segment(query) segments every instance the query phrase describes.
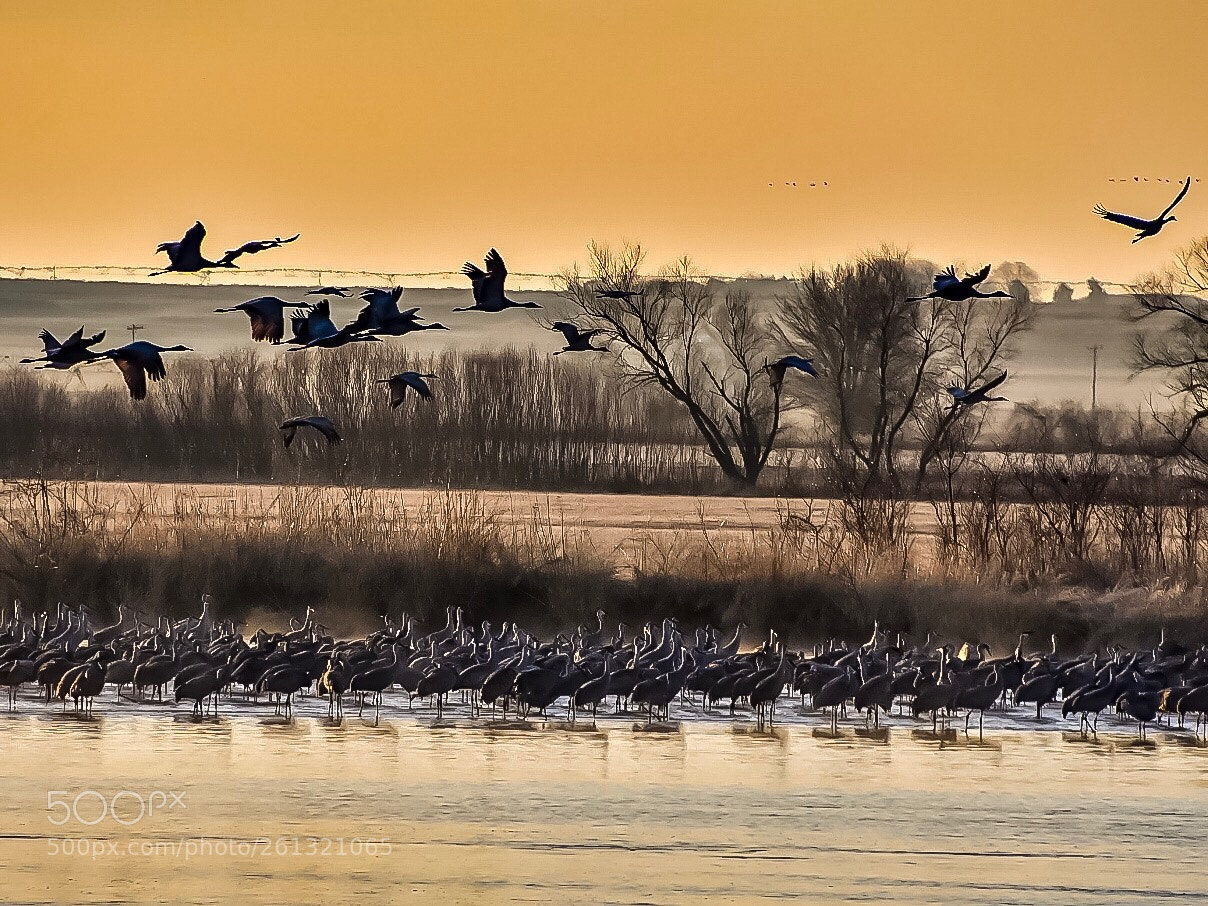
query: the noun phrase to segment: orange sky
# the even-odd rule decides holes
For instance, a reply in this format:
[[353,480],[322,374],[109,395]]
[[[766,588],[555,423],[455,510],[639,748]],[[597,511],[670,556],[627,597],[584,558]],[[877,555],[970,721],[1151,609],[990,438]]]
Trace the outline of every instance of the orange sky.
[[[688,252],[710,273],[785,272],[891,241],[935,260],[1026,260],[1048,277],[1126,279],[1168,261],[1179,244],[1208,231],[1208,182],[1193,188],[1173,225],[1159,237],[1131,247],[1127,230],[1093,218],[1093,203],[1152,217],[1174,196],[1175,184],[1109,183],[1108,177],[1208,175],[1208,122],[1201,97],[1208,80],[1208,9],[1197,3],[1032,2],[610,3],[11,3],[0,9],[0,85],[6,128],[0,147],[0,264],[156,263],[155,243],[177,236],[197,217],[208,224],[214,252],[247,239],[302,231],[301,242],[248,261],[249,266],[333,266],[404,271],[451,269],[495,243],[515,271],[549,271],[582,257],[587,239],[641,239],[657,263]],[[828,181],[827,189],[786,188],[792,182]]]

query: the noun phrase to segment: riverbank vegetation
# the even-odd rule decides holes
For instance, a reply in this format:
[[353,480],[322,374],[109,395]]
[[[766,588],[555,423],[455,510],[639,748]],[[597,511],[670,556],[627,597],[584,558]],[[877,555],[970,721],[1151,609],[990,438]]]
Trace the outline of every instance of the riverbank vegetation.
[[[756,633],[773,627],[801,641],[866,634],[874,623],[903,632],[999,642],[1023,629],[1059,635],[1067,645],[1093,645],[1109,640],[1143,642],[1164,627],[1187,638],[1208,639],[1201,564],[1208,561],[1208,506],[1196,499],[1158,509],[1141,503],[1088,504],[1076,494],[1061,504],[1007,505],[990,500],[958,503],[946,514],[918,505],[909,510],[858,511],[845,501],[799,501],[780,505],[772,518],[720,524],[702,509],[699,518],[631,533],[624,543],[528,494],[509,500],[472,491],[438,490],[403,497],[361,487],[207,488],[24,481],[6,483],[0,496],[0,594],[40,611],[64,600],[111,615],[119,602],[153,616],[194,613],[201,593],[212,595],[219,615],[277,624],[313,605],[334,630],[362,631],[386,614],[438,622],[448,604],[461,605],[474,620],[520,619],[526,624],[559,630],[588,621],[598,607],[633,625],[666,615],[689,625],[748,623]],[[1095,487],[1085,468],[1073,483],[1082,493]]]

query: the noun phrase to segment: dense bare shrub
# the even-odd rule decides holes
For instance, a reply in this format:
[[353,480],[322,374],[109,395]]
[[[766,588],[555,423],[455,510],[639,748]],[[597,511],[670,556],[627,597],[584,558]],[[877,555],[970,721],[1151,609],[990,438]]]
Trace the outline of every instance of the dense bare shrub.
[[995,446],[1005,451],[1032,453],[1085,453],[1094,450],[1126,455],[1144,455],[1170,445],[1167,433],[1149,412],[1107,408],[1102,406],[1092,409],[1077,403],[1068,401],[1059,404],[1041,405],[1034,402],[1018,404],[1007,416],[993,440]]
[[[0,383],[0,419],[12,427],[0,440],[0,466],[7,475],[44,475],[76,478],[396,484],[405,485],[449,483],[474,486],[624,489],[670,487],[698,489],[716,482],[694,440],[691,424],[663,396],[638,387],[620,393],[610,370],[552,358],[534,351],[450,352],[421,360],[400,346],[381,343],[264,358],[247,349],[210,359],[179,358],[143,403],[132,403],[118,387],[69,391],[27,371],[12,370]],[[277,427],[284,417],[323,413],[337,424],[346,442],[327,449],[307,439],[285,451]],[[372,381],[406,369],[435,372],[436,399],[390,410],[384,389]]]
[[1028,505],[1019,507],[1018,511],[1028,543],[1022,552],[1034,576],[1087,566],[1101,527],[1098,512],[1111,478],[1110,464],[1096,453],[1061,456],[1045,454],[1008,459],[1008,468],[1025,495]]

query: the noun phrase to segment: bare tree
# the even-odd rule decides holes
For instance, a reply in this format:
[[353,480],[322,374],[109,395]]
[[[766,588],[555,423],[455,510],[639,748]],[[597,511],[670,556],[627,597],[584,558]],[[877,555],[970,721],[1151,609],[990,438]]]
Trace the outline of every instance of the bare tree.
[[1109,294],[1103,283],[1094,277],[1089,277],[1086,282],[1088,294],[1084,301],[1088,301],[1094,303],[1106,303],[1109,299]]
[[1208,237],[1204,237],[1178,252],[1175,264],[1166,270],[1143,278],[1132,289],[1139,308],[1133,319],[1139,323],[1161,315],[1164,327],[1134,336],[1134,363],[1137,371],[1159,371],[1167,374],[1167,385],[1173,396],[1183,404],[1182,411],[1168,415],[1155,412],[1155,417],[1174,441],[1175,451],[1203,469],[1208,469],[1208,440],[1201,426],[1208,417],[1208,301],[1201,297],[1208,292]]
[[1040,275],[1031,267],[1024,262],[1015,262],[1005,261],[992,269],[988,280],[988,284],[1004,288],[1016,299],[1033,302],[1032,288],[1040,285]]
[[1021,261],[1004,261],[992,269],[989,279],[992,284],[1005,285],[1017,280],[1028,286],[1035,286],[1041,282],[1039,273],[1029,265]]
[[[1012,339],[1030,324],[1032,308],[1025,300],[978,300],[956,303],[940,299],[912,302],[908,298],[919,293],[927,276],[901,252],[888,248],[826,271],[814,269],[801,275],[781,302],[782,338],[787,345],[811,350],[825,379],[813,387],[809,402],[823,415],[833,434],[840,475],[870,491],[918,492],[930,467],[959,420],[981,420],[982,414],[954,408],[944,389],[952,383],[967,387],[992,377],[1012,350]],[[970,445],[979,431],[963,427],[960,435]],[[919,451],[912,468],[903,453],[908,446]],[[961,462],[955,450],[948,450],[947,462]]]
[[1013,298],[1024,302],[1031,303],[1032,299],[1031,291],[1028,285],[1022,281],[1017,279],[1013,279],[1007,283],[1007,290]]
[[582,328],[600,328],[612,337],[616,360],[625,379],[635,385],[656,385],[683,406],[711,455],[726,476],[740,485],[754,486],[767,463],[780,428],[781,391],[762,373],[772,341],[768,321],[744,291],[730,290],[720,299],[713,284],[700,278],[685,258],[652,279],[640,274],[644,256],[639,244],[627,244],[615,251],[607,245],[591,243],[587,275],[582,274],[577,265],[560,276],[560,293],[577,308]]
[[1087,453],[1065,454],[1013,454],[1008,457],[1007,468],[1016,480],[1030,506],[1020,510],[1032,538],[1042,541],[1033,546],[1032,556],[1041,559],[1040,573],[1055,566],[1050,557],[1056,558],[1056,565],[1087,562],[1102,527],[1101,513],[1105,496],[1118,466],[1110,460],[1096,447]]

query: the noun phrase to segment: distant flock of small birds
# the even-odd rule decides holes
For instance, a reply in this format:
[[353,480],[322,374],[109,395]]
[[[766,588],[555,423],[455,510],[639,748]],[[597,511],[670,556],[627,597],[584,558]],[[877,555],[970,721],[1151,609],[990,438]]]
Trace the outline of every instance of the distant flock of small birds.
[[1100,714],[1110,709],[1135,722],[1142,738],[1148,725],[1166,718],[1171,728],[1194,716],[1197,737],[1208,713],[1208,647],[1193,649],[1162,637],[1154,648],[1061,655],[1054,635],[1048,650],[1028,652],[1026,631],[1011,654],[993,658],[990,645],[932,645],[931,636],[916,646],[877,627],[865,643],[828,642],[808,651],[791,651],[773,630],[757,648],[742,650],[743,623],[727,633],[708,625],[689,634],[673,619],[649,622],[633,631],[623,623],[610,630],[600,610],[594,623],[544,641],[515,622],[471,624],[460,607],[448,606],[445,626],[426,633],[408,616],[359,638],[336,640],[310,610],[287,631],[258,631],[246,639],[234,622],[214,619],[205,595],[200,616],[148,625],[119,606],[117,622],[95,626],[87,609],[64,607],[25,618],[18,603],[11,618],[0,617],[0,685],[8,689],[11,712],[24,685],[40,686],[46,702],[72,700],[77,713],[91,716],[94,700],[107,689],[132,702],[163,701],[168,686],[176,703],[191,702],[194,716],[218,712],[220,698],[258,702],[263,695],[286,717],[292,717],[295,696],[310,695],[326,701],[328,718],[341,719],[346,695],[377,716],[387,693],[428,701],[440,720],[456,692],[468,717],[548,718],[563,706],[567,721],[596,717],[611,701],[614,713],[643,715],[648,723],[669,720],[674,702],[683,716],[737,716],[741,707],[762,727],[773,725],[777,703],[799,695],[801,711],[824,713],[834,733],[850,706],[873,726],[896,710],[930,721],[933,731],[963,715],[966,734],[976,713],[980,734],[986,712],[1026,708],[1040,722],[1044,707],[1059,704],[1062,719],[1077,716],[1082,734],[1096,735]]
[[[354,319],[340,328],[332,321],[329,298],[348,298],[352,291],[347,287],[323,286],[306,292],[320,299],[312,303],[286,301],[274,296],[257,297],[230,308],[216,308],[217,313],[242,312],[249,317],[253,341],[280,344],[285,338],[285,309],[298,310],[290,315],[291,351],[339,347],[356,342],[380,342],[380,337],[402,337],[417,331],[450,329],[439,322],[422,323],[418,308],[399,309],[402,287],[364,289],[357,296],[366,303]],[[166,377],[163,353],[192,351],[185,345],[161,346],[144,340],[101,351],[92,349],[105,339],[105,330],[85,338],[83,325],[62,342],[47,330],[39,332],[44,354],[20,360],[42,368],[67,369],[108,358],[118,367],[134,401],[146,399],[148,378],[154,382]],[[166,253],[170,263],[150,276],[168,273],[196,273],[211,269],[237,268],[236,260],[298,241],[300,235],[245,242],[212,261],[201,253],[206,228],[199,220],[177,241],[159,243],[157,252]],[[506,265],[498,250],[490,248],[481,267],[467,260],[460,270],[471,281],[473,304],[452,311],[496,314],[515,309],[540,309],[538,302],[513,300],[505,294]],[[1008,291],[983,292],[979,286],[990,276],[989,264],[978,271],[958,276],[952,265],[935,275],[931,292],[907,301],[944,300],[958,303],[974,299],[1012,298]],[[1192,180],[1188,176],[1176,198],[1152,220],[1113,212],[1096,205],[1095,214],[1136,231],[1133,243],[1157,234],[1175,218],[1171,213],[1187,194]],[[566,346],[553,354],[608,351],[608,331],[601,328],[584,329],[569,321],[557,320],[548,326],[564,335]],[[410,388],[424,401],[434,396],[428,382],[437,375],[405,372],[374,381],[388,385],[392,409],[402,405]],[[988,394],[1006,380],[1005,372],[978,386],[949,386],[953,410],[1007,398]],[[334,445],[342,438],[328,417],[316,414],[291,418],[279,425],[288,448],[300,427],[312,428]],[[777,395],[787,372],[793,369],[818,379],[812,358],[791,353],[763,366]],[[643,295],[644,289],[602,286],[595,288],[600,297],[622,300]]]
[[[1173,182],[1178,183],[1178,179],[1173,180],[1169,178],[1149,177],[1134,176],[1132,177],[1108,178],[1108,182],[1160,182],[1169,183]],[[1197,183],[1201,181],[1199,177],[1192,180]]]

